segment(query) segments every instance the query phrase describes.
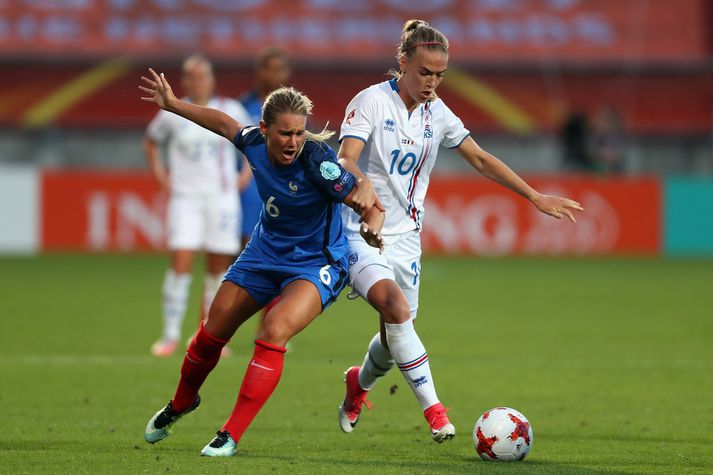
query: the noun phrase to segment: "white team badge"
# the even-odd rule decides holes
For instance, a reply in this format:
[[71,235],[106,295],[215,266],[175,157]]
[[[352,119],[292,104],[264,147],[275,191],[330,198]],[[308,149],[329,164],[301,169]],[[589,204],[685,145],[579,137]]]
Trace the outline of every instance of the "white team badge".
[[328,180],[335,180],[342,174],[338,165],[332,162],[328,161],[323,161],[320,165],[320,172],[323,177]]

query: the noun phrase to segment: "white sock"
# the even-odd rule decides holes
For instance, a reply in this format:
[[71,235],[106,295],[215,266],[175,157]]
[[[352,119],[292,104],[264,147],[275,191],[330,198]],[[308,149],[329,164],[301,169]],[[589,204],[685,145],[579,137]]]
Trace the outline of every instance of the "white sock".
[[423,410],[439,402],[430,369],[428,357],[425,348],[417,334],[413,325],[413,320],[400,324],[385,324],[387,340],[390,352],[421,406]]
[[223,274],[210,274],[206,273],[204,277],[203,305],[204,315],[206,319],[207,319],[211,304],[223,280]]
[[380,333],[377,333],[372,339],[370,343],[358,376],[359,385],[362,389],[369,390],[375,385],[376,381],[387,373],[393,366],[395,362],[392,356],[386,348],[382,345],[381,340]]
[[163,340],[170,341],[178,341],[181,336],[182,325],[187,305],[189,293],[189,289],[192,277],[190,273],[181,274],[177,274],[170,268],[166,273],[163,285],[163,318],[164,322],[163,335]]

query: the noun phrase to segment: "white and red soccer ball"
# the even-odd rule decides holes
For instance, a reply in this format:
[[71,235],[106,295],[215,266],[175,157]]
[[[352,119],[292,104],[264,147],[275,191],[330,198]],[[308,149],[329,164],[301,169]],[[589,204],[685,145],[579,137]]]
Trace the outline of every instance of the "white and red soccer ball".
[[513,409],[505,407],[498,407],[485,412],[474,425],[473,438],[476,450],[482,459],[490,461],[520,461],[524,459],[531,449],[533,442],[533,432],[528,420],[519,412]]

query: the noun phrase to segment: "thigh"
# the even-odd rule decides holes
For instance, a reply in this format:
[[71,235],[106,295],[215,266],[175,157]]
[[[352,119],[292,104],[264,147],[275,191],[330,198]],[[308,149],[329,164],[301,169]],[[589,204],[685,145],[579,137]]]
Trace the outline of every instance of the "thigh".
[[202,207],[199,200],[183,196],[171,196],[168,204],[167,217],[167,224],[168,246],[170,250],[198,250],[202,249],[204,226],[204,216],[202,216]]
[[408,302],[412,319],[416,318],[419,302],[419,294],[421,270],[421,249],[420,236],[416,231],[405,236],[401,239],[389,246],[385,255],[394,270],[395,279],[397,283],[402,290]]
[[238,253],[240,246],[240,241],[238,225],[239,204],[237,194],[229,193],[231,194],[217,195],[206,199],[206,221],[205,228],[204,247],[206,251],[217,254],[234,255]]
[[268,313],[262,321],[258,338],[283,347],[291,338],[309,325],[322,311],[322,304],[320,293],[311,281],[297,279],[287,284],[280,295],[280,300]]
[[208,333],[218,338],[227,340],[231,338],[240,325],[261,309],[263,305],[257,302],[245,289],[240,286],[228,281],[224,281],[219,288],[211,305],[205,327]]

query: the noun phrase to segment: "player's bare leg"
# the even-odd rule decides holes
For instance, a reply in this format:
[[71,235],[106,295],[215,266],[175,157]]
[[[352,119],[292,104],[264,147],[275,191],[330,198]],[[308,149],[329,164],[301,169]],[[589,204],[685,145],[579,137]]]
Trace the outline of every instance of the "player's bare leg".
[[157,412],[148,422],[145,433],[145,441],[155,443],[167,437],[172,425],[184,415],[196,409],[200,403],[199,390],[208,375],[218,362],[221,350],[242,323],[262,307],[242,288],[230,282],[224,282],[219,289],[211,307],[208,320],[200,326],[188,347],[181,369],[181,377],[174,396],[165,407]]
[[281,295],[281,299],[270,311],[261,323],[253,355],[242,383],[235,407],[222,429],[200,454],[207,456],[232,456],[236,454],[237,444],[249,425],[271,395],[279,382],[284,362],[285,345],[295,335],[301,331],[321,313],[322,307],[320,295],[314,284],[305,280],[297,280],[286,286]]
[[171,267],[167,270],[162,287],[163,317],[163,329],[161,338],[152,345],[151,354],[161,357],[169,356],[175,352],[178,347],[181,336],[181,331],[188,301],[192,270],[196,251],[184,249],[171,251]]

